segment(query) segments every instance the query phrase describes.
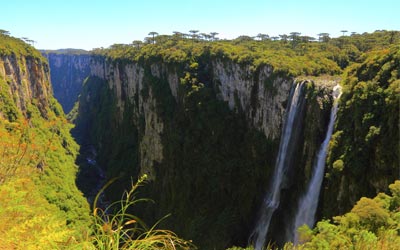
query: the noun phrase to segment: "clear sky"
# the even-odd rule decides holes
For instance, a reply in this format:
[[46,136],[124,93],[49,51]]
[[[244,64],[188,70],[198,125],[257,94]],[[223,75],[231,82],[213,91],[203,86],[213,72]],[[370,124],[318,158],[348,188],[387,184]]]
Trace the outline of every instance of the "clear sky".
[[243,35],[255,36],[260,33],[276,36],[280,34],[288,34],[293,31],[300,32],[304,35],[313,36],[322,32],[330,33],[332,37],[339,36],[342,29],[352,32],[372,32],[379,29],[394,30],[400,30],[400,0],[0,0],[0,28],[10,31],[12,36],[19,37],[26,37],[36,41],[35,47],[41,49],[77,48],[88,49],[103,47],[107,47],[115,43],[129,43],[135,40],[143,40],[152,30],[162,34],[170,34],[174,31],[186,33],[190,30],[198,30],[202,33],[219,32],[218,37],[231,39]]

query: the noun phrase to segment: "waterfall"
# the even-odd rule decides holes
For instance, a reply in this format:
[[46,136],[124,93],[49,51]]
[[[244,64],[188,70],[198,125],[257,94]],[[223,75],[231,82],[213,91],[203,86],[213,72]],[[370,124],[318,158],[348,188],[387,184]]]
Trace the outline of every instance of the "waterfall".
[[285,177],[288,167],[293,145],[293,132],[297,129],[296,122],[298,115],[302,109],[303,103],[303,83],[298,83],[294,89],[292,89],[290,96],[290,103],[287,109],[287,117],[281,137],[278,154],[275,165],[274,173],[271,181],[271,185],[264,199],[257,224],[249,240],[254,244],[256,250],[260,250],[263,248],[273,214],[279,206],[281,190],[283,185],[283,181]]
[[298,244],[297,228],[305,224],[312,228],[315,222],[315,216],[318,204],[320,191],[324,174],[326,155],[327,157],[327,150],[331,136],[333,132],[334,123],[336,118],[336,114],[338,109],[338,100],[341,95],[341,87],[338,85],[336,85],[333,90],[334,103],[331,110],[330,119],[328,127],[325,138],[323,142],[320,147],[315,163],[314,162],[313,174],[309,183],[305,194],[300,200],[297,211],[295,219],[294,227],[292,232],[294,236],[294,242]]

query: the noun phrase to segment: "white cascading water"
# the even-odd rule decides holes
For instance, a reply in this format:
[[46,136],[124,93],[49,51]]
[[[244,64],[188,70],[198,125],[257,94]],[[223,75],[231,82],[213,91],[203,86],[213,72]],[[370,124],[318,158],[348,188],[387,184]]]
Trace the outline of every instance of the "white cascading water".
[[341,95],[341,87],[338,85],[336,85],[333,90],[333,94],[334,102],[333,106],[331,110],[330,119],[328,127],[325,138],[319,150],[314,166],[313,170],[314,172],[309,183],[305,194],[300,200],[295,219],[294,227],[292,232],[294,236],[294,243],[298,243],[298,238],[297,229],[301,226],[305,224],[312,228],[315,222],[315,216],[318,204],[321,186],[324,174],[326,155],[327,157],[327,150],[333,131],[334,123],[336,118],[336,114],[338,109],[338,101]]
[[254,244],[255,250],[261,250],[265,243],[266,237],[273,213],[279,207],[280,197],[284,175],[287,167],[285,163],[288,149],[292,135],[294,122],[298,112],[299,108],[301,92],[303,83],[298,83],[295,88],[294,92],[291,95],[291,101],[287,117],[281,138],[282,138],[279,147],[278,156],[275,164],[274,175],[273,173],[272,184],[264,200],[264,204],[260,212],[260,217],[254,230],[250,238]]

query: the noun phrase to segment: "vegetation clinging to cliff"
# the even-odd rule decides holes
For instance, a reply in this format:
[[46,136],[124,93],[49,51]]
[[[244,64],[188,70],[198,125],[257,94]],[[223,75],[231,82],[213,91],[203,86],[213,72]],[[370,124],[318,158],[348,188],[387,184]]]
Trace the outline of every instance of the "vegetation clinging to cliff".
[[[355,64],[347,69],[342,83],[344,87],[339,107],[336,131],[333,135],[330,144],[330,153],[328,157],[328,172],[327,185],[332,190],[337,190],[339,183],[346,181],[352,186],[348,189],[343,187],[343,192],[352,192],[352,197],[362,194],[374,195],[377,190],[385,190],[387,185],[398,177],[400,154],[399,124],[400,104],[400,46],[394,46],[388,49],[372,51],[363,56],[363,62]],[[342,199],[338,206],[343,212],[350,208],[354,201]],[[333,199],[332,197],[326,199],[325,211],[332,216]],[[362,190],[356,187],[363,187]]]

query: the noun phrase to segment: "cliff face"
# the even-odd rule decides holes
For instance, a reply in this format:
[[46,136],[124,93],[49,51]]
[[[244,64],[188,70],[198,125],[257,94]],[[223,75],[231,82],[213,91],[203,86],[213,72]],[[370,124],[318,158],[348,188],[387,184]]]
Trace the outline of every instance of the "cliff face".
[[251,72],[250,65],[242,66],[232,62],[224,62],[220,60],[215,60],[212,64],[214,80],[217,84],[219,92],[218,98],[228,103],[230,110],[239,109],[245,113],[247,121],[254,127],[263,132],[268,139],[278,139],[280,135],[285,113],[285,104],[288,98],[288,94],[293,83],[293,79],[284,76],[275,76],[271,66],[263,66],[255,72]]
[[[176,66],[160,63],[153,63],[149,65],[142,65],[135,63],[121,65],[117,63],[94,60],[90,66],[92,75],[107,82],[109,91],[110,89],[114,97],[116,110],[118,118],[117,122],[121,123],[126,115],[131,117],[133,124],[137,125],[144,121],[140,145],[140,165],[142,169],[141,174],[146,173],[153,179],[152,168],[155,163],[161,163],[163,159],[163,145],[161,139],[164,129],[165,118],[160,117],[159,111],[161,103],[157,98],[155,91],[159,91],[160,86],[152,86],[154,80],[159,84],[164,84],[162,87],[172,106],[181,105],[185,98],[183,91],[180,87],[180,80],[183,76],[183,72],[178,72]],[[285,76],[277,77],[273,76],[272,67],[264,66],[256,72],[251,72],[249,66],[241,66],[232,62],[223,62],[219,60],[215,60],[209,65],[212,78],[206,87],[213,90],[216,99],[225,103],[232,112],[243,114],[248,126],[256,129],[264,134],[265,138],[272,141],[279,140],[284,119],[286,104],[289,92],[294,80]],[[131,108],[127,114],[125,108]]]
[[77,100],[82,88],[83,80],[89,75],[90,71],[90,55],[88,54],[59,53],[53,52],[48,52],[44,51],[43,54],[48,60],[51,71],[51,80],[53,87],[54,95],[61,105],[65,113],[69,113]]
[[47,110],[49,107],[49,101],[52,91],[49,76],[49,67],[46,63],[37,58],[31,57],[17,57],[15,54],[7,56],[0,56],[0,74],[4,89],[7,83],[7,91],[12,98],[17,108],[26,115],[28,104],[35,102],[36,105],[43,117],[47,117]]
[[[79,102],[79,109],[75,134],[79,136],[83,143],[94,144],[98,150],[99,162],[105,168],[108,177],[122,176],[119,183],[110,188],[109,195],[114,198],[119,198],[119,193],[130,183],[130,176],[148,174],[150,181],[142,195],[153,198],[158,205],[137,211],[150,221],[172,213],[165,225],[203,247],[224,247],[234,244],[245,244],[265,192],[273,170],[290,90],[294,83],[294,79],[283,74],[276,74],[268,64],[255,70],[248,66],[217,58],[210,60],[200,60],[190,65],[149,61],[139,62],[118,62],[94,56],[90,65],[92,75],[85,83]],[[316,87],[311,82],[306,85],[305,99],[306,111],[301,118],[307,125],[296,128],[303,143],[299,146],[297,155],[300,160],[293,163],[293,172],[285,182],[284,205],[295,204],[293,198],[304,186],[304,180],[309,176],[313,157],[323,138],[331,103],[329,87]],[[280,218],[284,218],[288,208],[282,207]],[[301,174],[302,180],[294,181],[296,174]]]

